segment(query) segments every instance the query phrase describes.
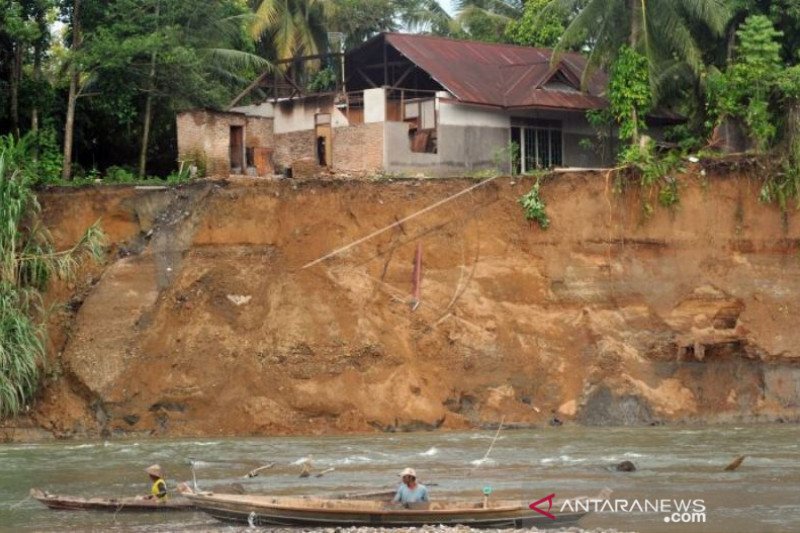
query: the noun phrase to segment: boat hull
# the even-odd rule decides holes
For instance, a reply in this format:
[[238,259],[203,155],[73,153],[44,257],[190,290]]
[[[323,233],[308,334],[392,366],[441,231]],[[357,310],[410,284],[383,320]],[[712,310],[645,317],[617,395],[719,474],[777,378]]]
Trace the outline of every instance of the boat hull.
[[434,504],[427,508],[389,508],[386,504],[378,502],[363,502],[363,508],[359,509],[359,502],[347,502],[350,506],[328,500],[286,501],[286,499],[263,497],[238,497],[230,495],[187,495],[196,508],[223,522],[246,524],[257,526],[351,527],[416,527],[426,525],[462,525],[477,528],[529,528],[566,527],[577,523],[586,513],[571,513],[557,515],[555,519],[548,518],[522,505],[500,506],[493,508],[482,508],[481,504],[471,504],[460,509],[456,507],[441,508]]
[[187,498],[180,496],[172,497],[165,501],[152,500],[136,498],[84,498],[80,497],[50,494],[38,489],[31,489],[31,496],[49,508],[56,510],[82,510],[115,512],[152,512],[175,511],[194,511],[193,505]]

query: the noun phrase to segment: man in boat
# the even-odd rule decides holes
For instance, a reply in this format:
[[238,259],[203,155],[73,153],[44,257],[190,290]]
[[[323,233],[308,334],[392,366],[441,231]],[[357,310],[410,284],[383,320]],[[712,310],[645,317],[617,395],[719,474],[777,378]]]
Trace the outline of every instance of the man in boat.
[[145,471],[149,476],[152,484],[151,489],[151,494],[147,495],[145,499],[156,499],[160,501],[166,501],[167,495],[167,491],[166,484],[164,480],[164,474],[162,469],[159,464],[154,464],[145,469]]
[[398,488],[393,500],[396,503],[407,504],[419,502],[429,502],[428,490],[426,486],[416,482],[416,471],[412,468],[405,468],[401,473],[402,483]]

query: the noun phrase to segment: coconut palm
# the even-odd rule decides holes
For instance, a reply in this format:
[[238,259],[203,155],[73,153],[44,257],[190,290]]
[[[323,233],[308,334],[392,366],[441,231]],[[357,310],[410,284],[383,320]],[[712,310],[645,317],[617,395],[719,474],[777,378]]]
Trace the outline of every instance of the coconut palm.
[[427,32],[439,35],[450,35],[457,34],[459,29],[459,25],[441,5],[437,0],[393,0],[397,10],[398,16],[405,26],[411,30],[421,32]]
[[585,0],[552,0],[549,9],[563,9],[577,14],[565,31],[557,48],[561,50],[583,45],[588,47],[591,67],[608,65],[614,58],[621,45],[626,43],[647,57],[651,72],[651,82],[656,90],[667,67],[676,71],[686,67],[697,76],[703,71],[704,65],[702,47],[697,43],[700,32],[717,37],[723,36],[730,14],[725,0]]
[[327,39],[325,20],[335,8],[334,0],[260,0],[255,7],[253,20],[249,28],[252,37],[257,40],[266,40],[278,59],[286,59],[302,55],[313,55],[325,50]]

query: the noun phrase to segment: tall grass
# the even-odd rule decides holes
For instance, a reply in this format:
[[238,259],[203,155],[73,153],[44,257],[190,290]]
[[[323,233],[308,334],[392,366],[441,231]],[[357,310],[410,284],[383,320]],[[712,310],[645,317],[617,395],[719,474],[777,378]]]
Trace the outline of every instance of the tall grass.
[[33,398],[38,388],[40,372],[45,360],[46,316],[41,295],[53,277],[67,278],[73,273],[79,261],[88,256],[98,259],[102,257],[104,237],[98,223],[89,228],[79,242],[69,249],[58,251],[54,248],[49,234],[40,221],[40,207],[32,185],[38,177],[30,172],[37,165],[26,165],[30,152],[25,141],[16,141],[12,136],[0,137],[0,418],[19,413]]

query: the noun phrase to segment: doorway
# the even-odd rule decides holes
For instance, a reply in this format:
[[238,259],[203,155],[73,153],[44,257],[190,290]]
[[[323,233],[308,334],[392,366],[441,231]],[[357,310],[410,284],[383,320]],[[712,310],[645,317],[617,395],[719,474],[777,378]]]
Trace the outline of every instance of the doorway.
[[243,126],[230,126],[230,166],[232,174],[240,174],[244,173],[244,164],[245,160],[244,151],[244,130]]
[[332,142],[331,125],[331,115],[327,113],[315,114],[315,128],[316,150],[317,161],[319,165],[328,167],[331,165],[332,153]]

